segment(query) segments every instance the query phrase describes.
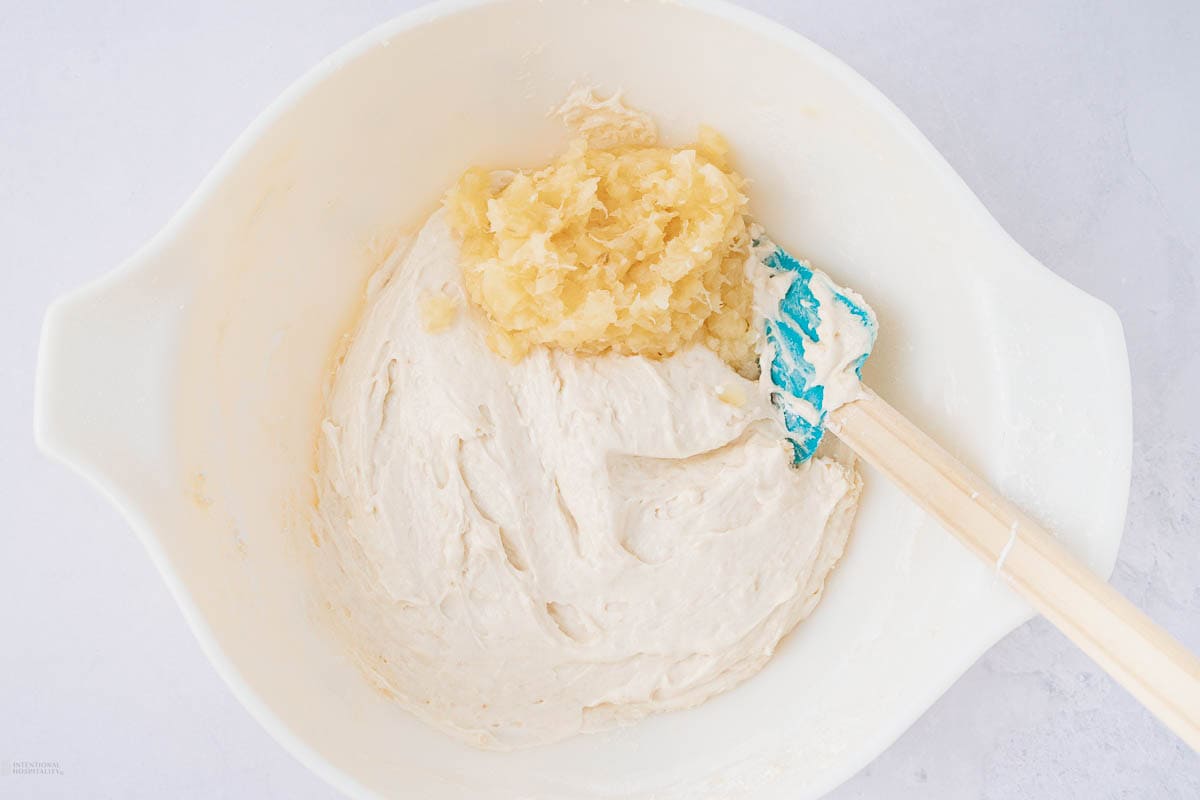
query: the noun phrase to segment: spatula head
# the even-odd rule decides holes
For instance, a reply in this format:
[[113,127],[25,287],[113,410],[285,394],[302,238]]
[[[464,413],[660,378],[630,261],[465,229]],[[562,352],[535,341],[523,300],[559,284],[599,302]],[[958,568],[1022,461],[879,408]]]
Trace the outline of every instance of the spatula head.
[[759,299],[766,340],[760,361],[764,380],[770,383],[772,403],[777,407],[793,448],[795,465],[812,458],[823,437],[827,415],[833,410],[862,396],[862,369],[874,345],[878,328],[875,314],[859,294],[837,285],[825,274],[779,248],[763,234],[754,239],[754,252],[759,262],[769,271],[767,300]]

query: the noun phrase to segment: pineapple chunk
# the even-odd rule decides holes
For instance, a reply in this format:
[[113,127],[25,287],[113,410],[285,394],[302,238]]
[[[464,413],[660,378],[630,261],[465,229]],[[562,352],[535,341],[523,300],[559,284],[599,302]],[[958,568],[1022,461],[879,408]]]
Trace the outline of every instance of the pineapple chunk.
[[442,292],[426,295],[421,301],[420,316],[423,328],[430,333],[439,333],[451,327],[457,318],[458,307],[454,298]]

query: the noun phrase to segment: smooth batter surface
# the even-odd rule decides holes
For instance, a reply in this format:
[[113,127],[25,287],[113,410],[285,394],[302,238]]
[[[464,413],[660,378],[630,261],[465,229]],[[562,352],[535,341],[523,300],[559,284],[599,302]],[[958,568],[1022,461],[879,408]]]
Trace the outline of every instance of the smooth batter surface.
[[[844,549],[861,483],[853,467],[819,457],[795,469],[767,394],[699,345],[663,361],[615,354],[582,357],[535,347],[517,364],[500,358],[485,344],[486,325],[464,300],[457,246],[440,211],[379,279],[333,386],[318,451],[318,573],[349,650],[375,683],[424,720],[475,745],[499,749],[534,745],[636,719],[653,712],[692,706],[743,681],[762,667],[781,640],[817,603],[827,574]],[[458,299],[460,311],[442,332],[432,333],[422,324],[422,301],[438,293]]]

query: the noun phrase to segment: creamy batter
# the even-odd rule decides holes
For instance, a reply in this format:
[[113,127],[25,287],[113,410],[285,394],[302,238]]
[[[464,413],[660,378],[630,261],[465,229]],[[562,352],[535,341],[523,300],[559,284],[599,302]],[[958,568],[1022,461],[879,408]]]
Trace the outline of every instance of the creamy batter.
[[[333,385],[319,446],[318,574],[349,651],[379,688],[436,727],[478,746],[509,750],[632,721],[653,712],[690,707],[745,680],[765,665],[783,637],[812,610],[847,538],[861,484],[853,467],[822,456],[795,468],[766,392],[700,345],[663,360],[613,354],[587,357],[536,347],[517,363],[500,358],[486,344],[486,324],[465,300],[458,246],[439,211],[380,277]],[[422,308],[433,295],[448,298],[460,307],[435,334],[422,322]]]

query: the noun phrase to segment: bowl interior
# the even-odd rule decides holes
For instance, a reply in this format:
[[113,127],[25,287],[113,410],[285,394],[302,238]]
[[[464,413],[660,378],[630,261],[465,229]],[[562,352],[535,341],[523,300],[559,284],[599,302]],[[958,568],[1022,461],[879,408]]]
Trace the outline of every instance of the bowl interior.
[[259,121],[178,220],[162,258],[130,279],[152,284],[156,274],[186,275],[189,291],[181,351],[171,356],[173,461],[162,483],[130,490],[131,502],[167,506],[151,525],[204,642],[239,694],[299,756],[348,791],[424,798],[810,796],[845,778],[890,742],[984,650],[1028,614],[991,573],[870,471],[856,534],[816,613],[787,639],[762,675],[702,707],[533,751],[501,755],[474,751],[423,726],[369,687],[317,622],[322,613],[305,570],[315,435],[330,367],[360,308],[366,280],[399,239],[437,205],[440,194],[466,165],[535,165],[565,144],[564,130],[546,113],[578,83],[616,91],[655,116],[668,142],[688,141],[700,123],[712,124],[731,140],[740,170],[751,180],[753,210],[777,240],[869,297],[881,319],[881,341],[866,378],[880,393],[1060,532],[1098,571],[1109,571],[1120,535],[1128,468],[1119,434],[1128,429],[1124,351],[1114,356],[1114,320],[1106,307],[1063,284],[1014,245],[903,117],[851,71],[799,37],[737,10],[701,3],[505,0],[422,10],[376,31],[328,60]]

